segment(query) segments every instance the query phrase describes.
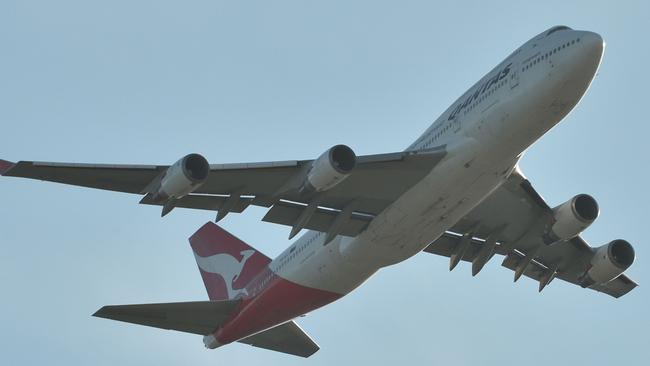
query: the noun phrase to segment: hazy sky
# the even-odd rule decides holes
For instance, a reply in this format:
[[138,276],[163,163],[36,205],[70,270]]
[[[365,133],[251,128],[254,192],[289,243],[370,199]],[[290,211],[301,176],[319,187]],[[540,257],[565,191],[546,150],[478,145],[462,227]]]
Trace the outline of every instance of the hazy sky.
[[[333,144],[346,143],[360,154],[399,151],[408,145],[458,96],[523,42],[555,24],[599,32],[608,43],[601,70],[588,94],[568,118],[530,149],[521,163],[523,171],[552,206],[582,192],[594,195],[601,205],[601,218],[583,235],[595,246],[623,237],[636,247],[637,261],[627,273],[642,285],[619,300],[555,280],[540,296],[536,282],[526,278],[513,285],[512,274],[495,259],[474,279],[467,263],[448,273],[448,259],[424,253],[384,270],[347,297],[298,321],[322,348],[308,360],[236,344],[210,351],[203,348],[201,337],[94,318],[89,315],[105,304],[187,301],[208,299],[186,239],[215,214],[179,209],[161,220],[160,208],[137,205],[140,197],[12,178],[0,178],[0,364],[133,365],[233,365],[432,364],[485,365],[645,364],[648,359],[650,252],[644,229],[648,227],[648,84],[648,2],[580,1],[576,2],[432,1],[230,1],[4,1],[0,2],[0,159],[78,162],[170,164],[189,152],[201,152],[213,163],[315,158]],[[271,257],[288,247],[288,228],[259,221],[266,211],[254,208],[223,220],[224,227]]]

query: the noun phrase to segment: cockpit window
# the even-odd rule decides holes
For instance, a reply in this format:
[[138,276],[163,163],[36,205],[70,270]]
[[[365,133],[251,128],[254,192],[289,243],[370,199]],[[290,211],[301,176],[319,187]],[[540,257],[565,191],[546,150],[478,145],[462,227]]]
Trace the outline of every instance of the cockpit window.
[[547,36],[555,32],[563,30],[571,30],[571,28],[567,26],[557,26],[552,28],[547,32],[546,36]]

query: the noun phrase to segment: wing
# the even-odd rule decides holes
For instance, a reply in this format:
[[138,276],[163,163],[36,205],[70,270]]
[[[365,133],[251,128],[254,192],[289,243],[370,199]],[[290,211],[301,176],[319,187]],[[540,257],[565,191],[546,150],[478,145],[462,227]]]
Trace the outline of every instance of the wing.
[[558,240],[549,245],[548,232],[550,225],[555,222],[553,210],[535,190],[518,168],[505,183],[462,219],[449,231],[426,248],[426,252],[450,257],[450,271],[461,261],[472,262],[472,272],[475,276],[494,254],[505,255],[502,265],[515,272],[515,282],[522,274],[539,282],[539,292],[555,277],[575,284],[608,294],[617,298],[624,295],[636,287],[636,283],[623,274],[609,281],[598,283],[586,280],[586,274],[592,269],[596,248],[591,248],[579,235],[567,240]]
[[[348,177],[330,189],[320,192],[306,192],[298,189],[314,160],[279,161],[275,162],[210,165],[207,180],[194,191],[173,202],[173,207],[163,208],[163,214],[175,207],[179,207],[219,211],[218,220],[231,212],[241,212],[251,204],[270,208],[263,221],[293,226],[292,235],[303,228],[327,232],[332,236],[339,234],[354,236],[362,231],[370,220],[426,175],[446,154],[443,147],[431,150],[359,156],[354,169]],[[0,159],[0,173],[4,176],[19,177],[143,195],[142,204],[165,205],[170,203],[158,200],[150,194],[153,187],[158,184],[170,166],[158,165],[128,165],[78,164],[22,161],[14,164]]]

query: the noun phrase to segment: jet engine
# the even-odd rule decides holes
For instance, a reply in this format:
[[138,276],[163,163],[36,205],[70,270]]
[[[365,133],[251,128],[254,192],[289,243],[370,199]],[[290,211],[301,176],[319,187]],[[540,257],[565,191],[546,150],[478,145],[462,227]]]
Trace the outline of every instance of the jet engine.
[[321,192],[332,188],[341,182],[349,176],[356,164],[356,156],[352,149],[345,145],[337,145],[322,153],[320,157],[313,161],[310,169],[307,174],[301,190],[306,191],[312,191]]
[[596,200],[588,194],[579,194],[566,202],[554,208],[553,211],[555,222],[552,226],[548,234],[550,243],[562,240],[567,240],[578,235],[596,220],[599,214],[599,208]]
[[595,283],[603,284],[616,278],[632,265],[635,259],[635,251],[629,242],[621,239],[617,239],[596,249],[595,253],[591,260],[591,267],[584,276],[582,286],[588,286]]
[[204,183],[207,179],[210,168],[209,164],[205,158],[199,154],[189,154],[179,160],[168,168],[161,180],[158,191],[155,195],[155,199],[167,199],[172,198],[176,199],[181,198],[195,190]]

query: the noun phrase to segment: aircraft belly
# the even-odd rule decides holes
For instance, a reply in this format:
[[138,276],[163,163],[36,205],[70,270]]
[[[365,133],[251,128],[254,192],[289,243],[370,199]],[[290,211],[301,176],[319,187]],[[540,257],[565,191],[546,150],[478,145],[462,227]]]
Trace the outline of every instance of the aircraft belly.
[[[244,305],[241,312],[216,333],[216,339],[225,344],[314,310],[338,299],[361,285],[382,267],[402,261],[418,253],[475,206],[504,180],[516,163],[516,159],[497,164],[486,158],[478,158],[473,154],[457,154],[435,170],[398,200],[393,206],[378,217],[382,225],[370,228],[359,237],[353,238],[340,236],[324,245],[324,235],[320,235],[314,245],[313,251],[306,254],[304,259],[291,262],[275,273],[267,289]],[[435,196],[430,192],[444,192]]]
[[[476,136],[480,144],[467,144],[468,139],[448,155],[430,174],[408,191],[374,220],[366,231],[343,249],[345,258],[358,263],[373,257],[384,266],[400,262],[416,254],[451,227],[504,182],[515,166],[522,152],[554,126],[576,105],[591,81],[586,73],[578,73],[571,77],[552,73],[545,75],[544,82],[534,83],[534,87],[522,85],[509,97],[504,99],[488,113],[477,117],[488,127],[490,133]],[[564,81],[560,83],[560,75]]]
[[459,147],[437,166],[423,180],[408,191],[393,204],[372,221],[368,229],[355,239],[341,246],[342,255],[346,260],[356,264],[369,263],[382,267],[400,262],[418,253],[452,226],[476,206],[507,178],[516,164],[518,157],[508,157],[512,152],[476,145],[465,145]]
[[283,271],[280,274],[283,278],[306,287],[337,293],[343,295],[350,292],[362,284],[376,272],[380,267],[371,261],[358,265],[350,262],[341,255],[340,246],[356,239],[348,237],[339,236],[335,239],[326,245],[319,243],[318,248],[313,255],[309,256],[304,262],[299,262]]

